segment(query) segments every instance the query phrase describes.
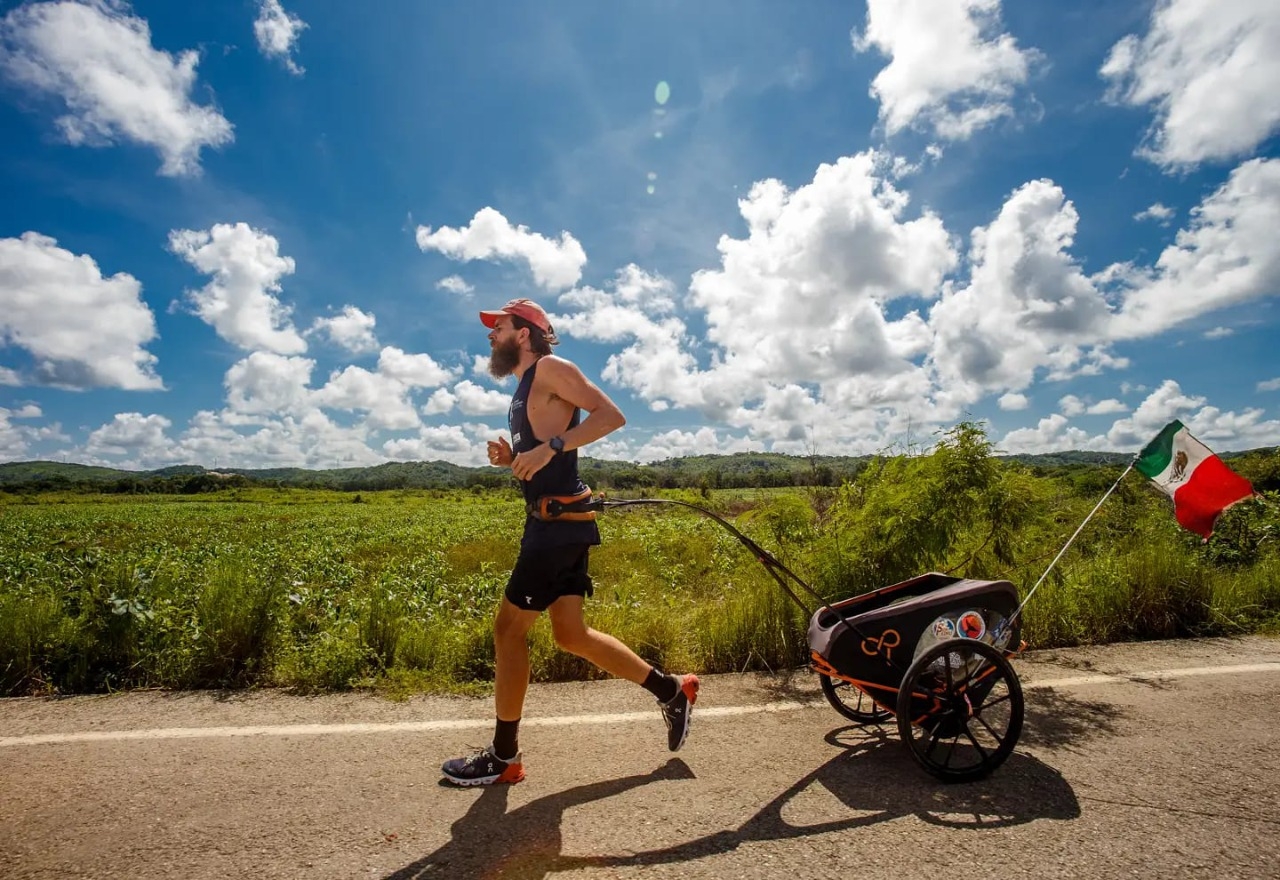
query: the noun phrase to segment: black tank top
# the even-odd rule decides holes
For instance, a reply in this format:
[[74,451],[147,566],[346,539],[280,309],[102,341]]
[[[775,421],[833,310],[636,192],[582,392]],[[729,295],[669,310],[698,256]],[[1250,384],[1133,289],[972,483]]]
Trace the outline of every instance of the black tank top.
[[[556,455],[528,481],[519,481],[526,501],[530,503],[545,495],[574,495],[587,488],[579,476],[577,450],[569,450]],[[601,540],[596,522],[543,522],[528,515],[521,547],[555,547],[570,544],[599,544]],[[508,424],[511,435],[513,451],[517,454],[529,451],[545,441],[535,436],[527,412],[527,403],[537,367],[537,361],[524,372],[509,408]],[[566,430],[576,427],[581,422],[581,411],[575,408]]]

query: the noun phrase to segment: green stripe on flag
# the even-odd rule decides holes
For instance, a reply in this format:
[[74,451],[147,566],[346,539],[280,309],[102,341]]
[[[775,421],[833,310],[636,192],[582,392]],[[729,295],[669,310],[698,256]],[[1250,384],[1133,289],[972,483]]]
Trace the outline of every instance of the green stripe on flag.
[[1148,444],[1140,453],[1135,468],[1152,480],[1163,472],[1169,465],[1172,459],[1173,451],[1173,437],[1185,427],[1179,420],[1174,420],[1161,431],[1159,435]]

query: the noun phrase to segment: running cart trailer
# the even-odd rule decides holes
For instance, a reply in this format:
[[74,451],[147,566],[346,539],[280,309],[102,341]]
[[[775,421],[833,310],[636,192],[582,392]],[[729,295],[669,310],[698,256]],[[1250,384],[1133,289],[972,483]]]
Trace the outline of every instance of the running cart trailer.
[[[593,499],[569,504],[553,498],[546,513],[551,516],[637,505],[665,504],[690,508],[717,520],[752,552],[788,596],[811,616],[808,632],[809,664],[817,672],[824,695],[843,717],[860,724],[883,724],[895,717],[900,736],[919,765],[944,782],[970,781],[987,776],[1004,762],[1016,746],[1025,716],[1022,689],[1009,659],[1021,651],[1019,594],[1009,581],[985,581],[931,573],[829,604],[798,576],[725,519],[699,506],[671,499]],[[820,604],[814,613],[792,587],[798,587]]]
[[1018,593],[1010,582],[967,579],[930,573],[819,608],[812,616],[808,631],[811,667],[817,672],[825,696],[841,715],[860,724],[883,723],[895,716],[900,735],[916,762],[935,777],[951,783],[985,777],[1008,758],[1017,743],[1025,714],[1021,685],[1008,659],[1021,650]]

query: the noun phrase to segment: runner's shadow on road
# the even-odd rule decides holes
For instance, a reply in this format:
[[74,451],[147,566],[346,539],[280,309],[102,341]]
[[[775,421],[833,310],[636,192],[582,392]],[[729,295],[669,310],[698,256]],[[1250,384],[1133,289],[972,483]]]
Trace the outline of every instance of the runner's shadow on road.
[[[784,840],[851,830],[911,815],[937,826],[974,829],[1006,827],[1040,819],[1069,820],[1081,815],[1076,795],[1060,774],[1035,758],[1015,752],[989,779],[964,785],[945,785],[922,772],[897,739],[878,729],[852,726],[833,730],[825,739],[841,752],[793,784],[735,829],[728,829],[670,847],[624,855],[562,856],[561,820],[567,809],[661,779],[694,778],[685,763],[675,759],[653,773],[590,784],[533,801],[507,814],[507,786],[488,788],[453,828],[453,839],[434,853],[390,875],[386,880],[437,877],[513,876],[533,879],[587,867],[625,867],[682,863],[730,852],[747,843]],[[818,810],[838,817],[803,821]]]
[[523,878],[541,878],[565,869],[562,847],[561,822],[566,811],[586,803],[620,794],[643,785],[665,780],[695,779],[693,772],[683,760],[673,758],[653,772],[582,785],[535,800],[508,812],[508,798],[512,785],[486,786],[467,812],[453,824],[451,840],[431,854],[387,876],[385,880],[446,877],[464,880],[468,878],[506,876]]

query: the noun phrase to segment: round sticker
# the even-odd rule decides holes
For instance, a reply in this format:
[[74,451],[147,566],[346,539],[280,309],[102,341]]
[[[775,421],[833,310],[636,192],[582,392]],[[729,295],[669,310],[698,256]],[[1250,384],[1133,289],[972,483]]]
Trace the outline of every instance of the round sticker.
[[973,639],[981,639],[986,633],[986,626],[984,618],[979,611],[971,610],[960,615],[956,623],[956,630],[961,636]]
[[946,617],[940,617],[932,623],[932,631],[934,638],[940,640],[952,638],[955,634],[955,625],[952,620]]

